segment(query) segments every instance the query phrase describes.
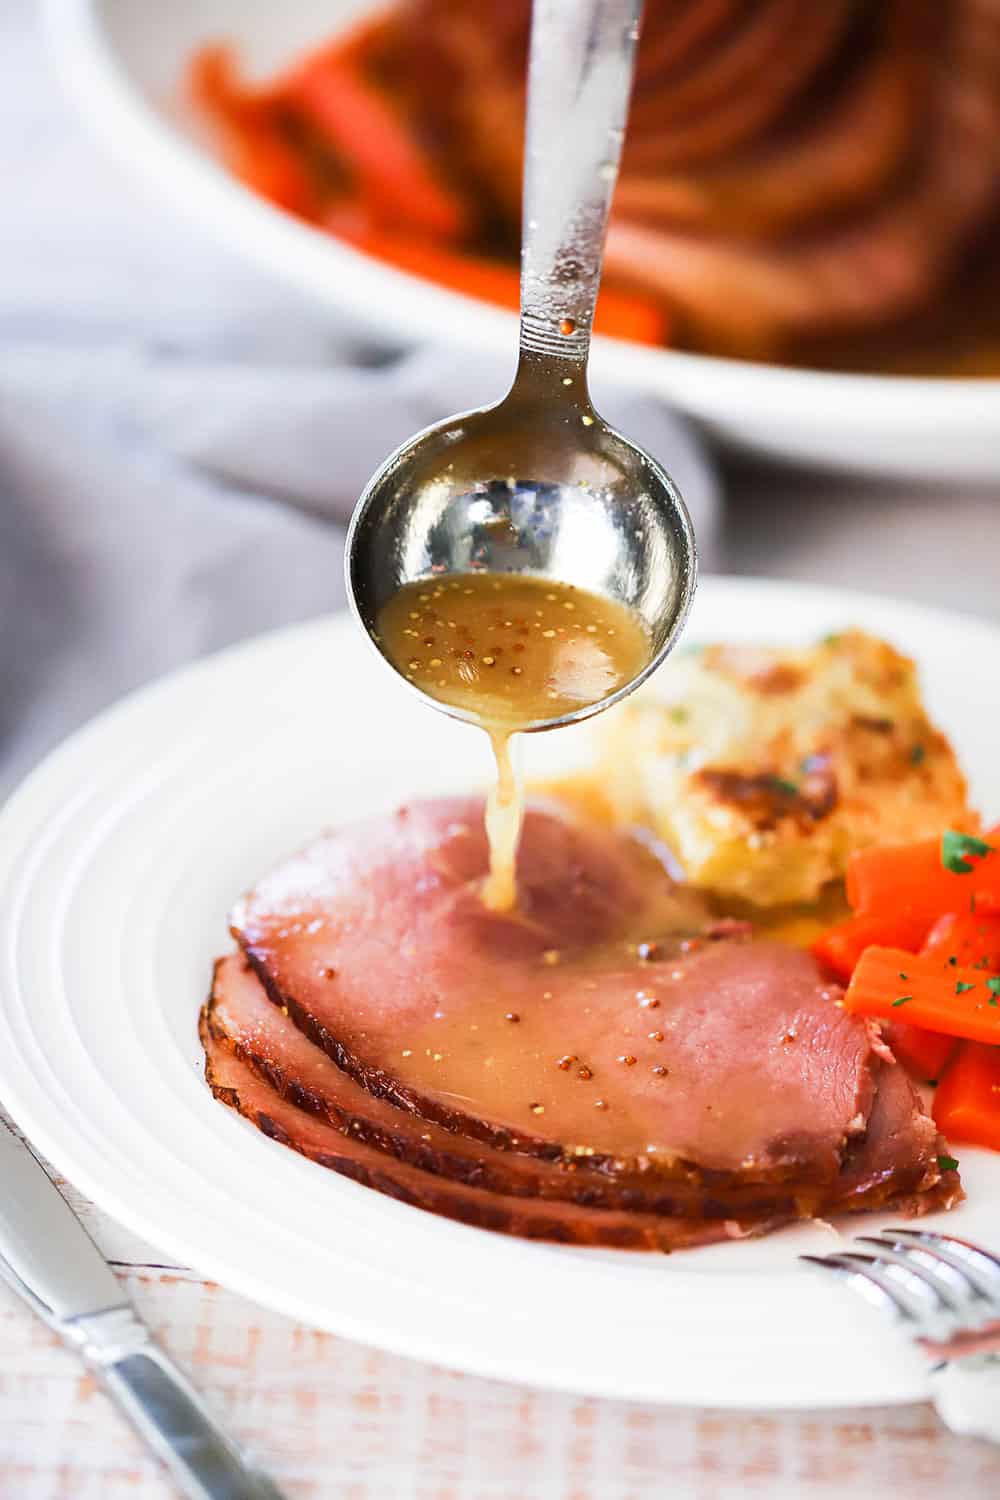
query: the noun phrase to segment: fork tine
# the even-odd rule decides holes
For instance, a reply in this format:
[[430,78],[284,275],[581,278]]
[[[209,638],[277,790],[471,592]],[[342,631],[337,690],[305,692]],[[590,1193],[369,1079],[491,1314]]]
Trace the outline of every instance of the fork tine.
[[[843,1253],[824,1256],[801,1254],[799,1259],[814,1266],[836,1273],[869,1302],[881,1311],[887,1311],[903,1322],[918,1324],[920,1320],[915,1313],[911,1304],[898,1288],[890,1284],[871,1269],[875,1263],[873,1258]],[[867,1261],[869,1265],[860,1264]]]
[[937,1253],[950,1263],[960,1267],[976,1285],[978,1290],[1000,1310],[1000,1259],[976,1245],[952,1236],[942,1235],[929,1230],[906,1227],[898,1228],[887,1228],[884,1233],[895,1240],[917,1243]]
[[879,1282],[888,1290],[896,1290],[907,1302],[921,1337],[943,1339],[950,1337],[955,1330],[958,1308],[953,1299],[942,1291],[933,1278],[921,1268],[899,1259],[893,1259],[886,1255],[877,1257],[859,1252],[843,1251],[843,1259],[863,1265],[868,1275]]
[[950,1298],[953,1306],[974,1317],[977,1322],[994,1314],[994,1304],[981,1290],[977,1281],[964,1266],[948,1257],[938,1248],[927,1243],[900,1238],[891,1231],[885,1231],[879,1235],[858,1235],[855,1242],[875,1247],[885,1255],[901,1258],[914,1269],[921,1268],[936,1285],[941,1294]]

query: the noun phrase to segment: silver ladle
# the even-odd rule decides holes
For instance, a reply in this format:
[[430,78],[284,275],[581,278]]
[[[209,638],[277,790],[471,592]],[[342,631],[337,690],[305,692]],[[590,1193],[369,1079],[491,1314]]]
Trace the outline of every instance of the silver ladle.
[[[539,731],[583,719],[626,696],[656,668],[674,644],[690,606],[696,575],[696,547],[686,506],[667,473],[653,458],[610,427],[594,410],[588,393],[587,365],[608,213],[623,141],[642,0],[535,0],[530,53],[524,182],[519,363],[511,390],[499,404],[454,416],[419,433],[390,456],[364,490],[348,532],[346,566],[348,600],[377,650],[376,621],[381,607],[404,585],[418,580],[483,570],[551,578],[616,600],[637,612],[650,634],[651,656],[632,680],[599,702],[524,727]],[[424,694],[416,683],[407,684],[426,701],[461,720],[469,713]]]

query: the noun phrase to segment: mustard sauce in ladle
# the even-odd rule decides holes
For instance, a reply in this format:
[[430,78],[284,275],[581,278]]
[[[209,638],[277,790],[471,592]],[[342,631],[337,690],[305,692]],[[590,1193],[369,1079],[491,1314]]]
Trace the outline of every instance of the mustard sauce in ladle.
[[377,640],[386,657],[406,679],[441,704],[460,710],[489,733],[497,763],[497,778],[486,809],[492,863],[483,898],[493,909],[507,909],[515,903],[514,869],[523,800],[512,758],[512,737],[520,730],[543,727],[555,716],[563,716],[599,704],[623,688],[642,670],[650,657],[650,637],[639,615],[616,601],[565,584],[522,574],[472,573],[409,583],[390,598],[377,617]]

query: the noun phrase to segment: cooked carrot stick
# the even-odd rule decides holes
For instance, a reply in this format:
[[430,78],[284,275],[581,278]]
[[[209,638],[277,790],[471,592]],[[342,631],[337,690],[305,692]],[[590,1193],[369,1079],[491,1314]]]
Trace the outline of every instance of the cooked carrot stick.
[[231,129],[224,148],[226,162],[232,172],[249,188],[288,212],[313,220],[320,211],[319,201],[307,169],[276,127],[266,120],[246,121]]
[[[411,273],[476,298],[516,310],[519,305],[520,284],[517,266],[467,254],[423,240],[388,234],[376,229],[351,228],[357,212],[349,205],[336,207],[325,219],[329,227],[367,253],[392,263]],[[647,344],[663,344],[669,336],[669,325],[665,309],[643,297],[605,285],[601,291],[596,308],[595,331],[605,335]]]
[[297,111],[355,172],[361,195],[382,224],[450,241],[460,238],[469,228],[470,214],[466,203],[439,180],[405,123],[386,98],[347,58],[321,54],[312,67],[296,69],[282,95],[283,104]]
[[861,956],[843,1000],[844,1008],[853,1013],[899,1021],[928,1030],[977,1041],[1000,1043],[1000,978],[980,969],[958,968],[938,959],[914,955],[897,948],[869,947]]
[[224,44],[210,44],[202,47],[193,54],[188,65],[186,85],[193,102],[213,117],[228,120],[246,104],[247,100],[238,82],[233,49]]
[[940,1130],[953,1140],[1000,1149],[1000,1048],[965,1042],[954,1062],[948,1068],[936,1091],[933,1106],[933,1117]]
[[919,1081],[930,1082],[940,1079],[958,1044],[954,1037],[921,1029],[903,1022],[890,1021],[885,1028],[884,1034],[895,1056]]
[[874,847],[854,853],[847,864],[847,898],[854,912],[865,914],[902,914],[927,917],[929,921],[949,912],[1000,911],[1000,855],[995,842],[948,830],[940,838],[926,839],[913,843]]
[[187,84],[193,100],[212,121],[220,137],[223,155],[230,170],[254,191],[288,211],[304,217],[315,218],[320,207],[308,167],[284,137],[279,124],[239,82],[230,49],[222,46],[206,46],[192,57]]
[[873,945],[905,949],[914,952],[919,952],[928,932],[928,923],[925,918],[891,914],[883,916],[854,916],[832,927],[820,935],[812,945],[812,953],[830,968],[845,984],[849,980],[861,955],[866,948]]
[[[941,917],[933,926],[920,951],[924,956],[938,958],[958,967],[986,969],[992,973],[1000,973],[1000,914],[981,912],[961,912]],[[891,945],[909,947],[905,942]]]

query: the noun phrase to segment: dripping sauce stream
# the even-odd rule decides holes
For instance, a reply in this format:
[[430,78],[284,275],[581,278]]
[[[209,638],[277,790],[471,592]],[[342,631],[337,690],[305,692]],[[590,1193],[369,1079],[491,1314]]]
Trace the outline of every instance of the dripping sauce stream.
[[379,612],[376,635],[396,670],[430,696],[460,710],[489,735],[497,765],[497,780],[487,799],[486,826],[490,849],[490,870],[483,887],[483,902],[493,910],[508,910],[516,904],[515,864],[524,799],[511,754],[512,736],[607,699],[635,677],[650,658],[650,637],[638,614],[614,600],[542,576],[480,572],[422,580],[404,585]]

